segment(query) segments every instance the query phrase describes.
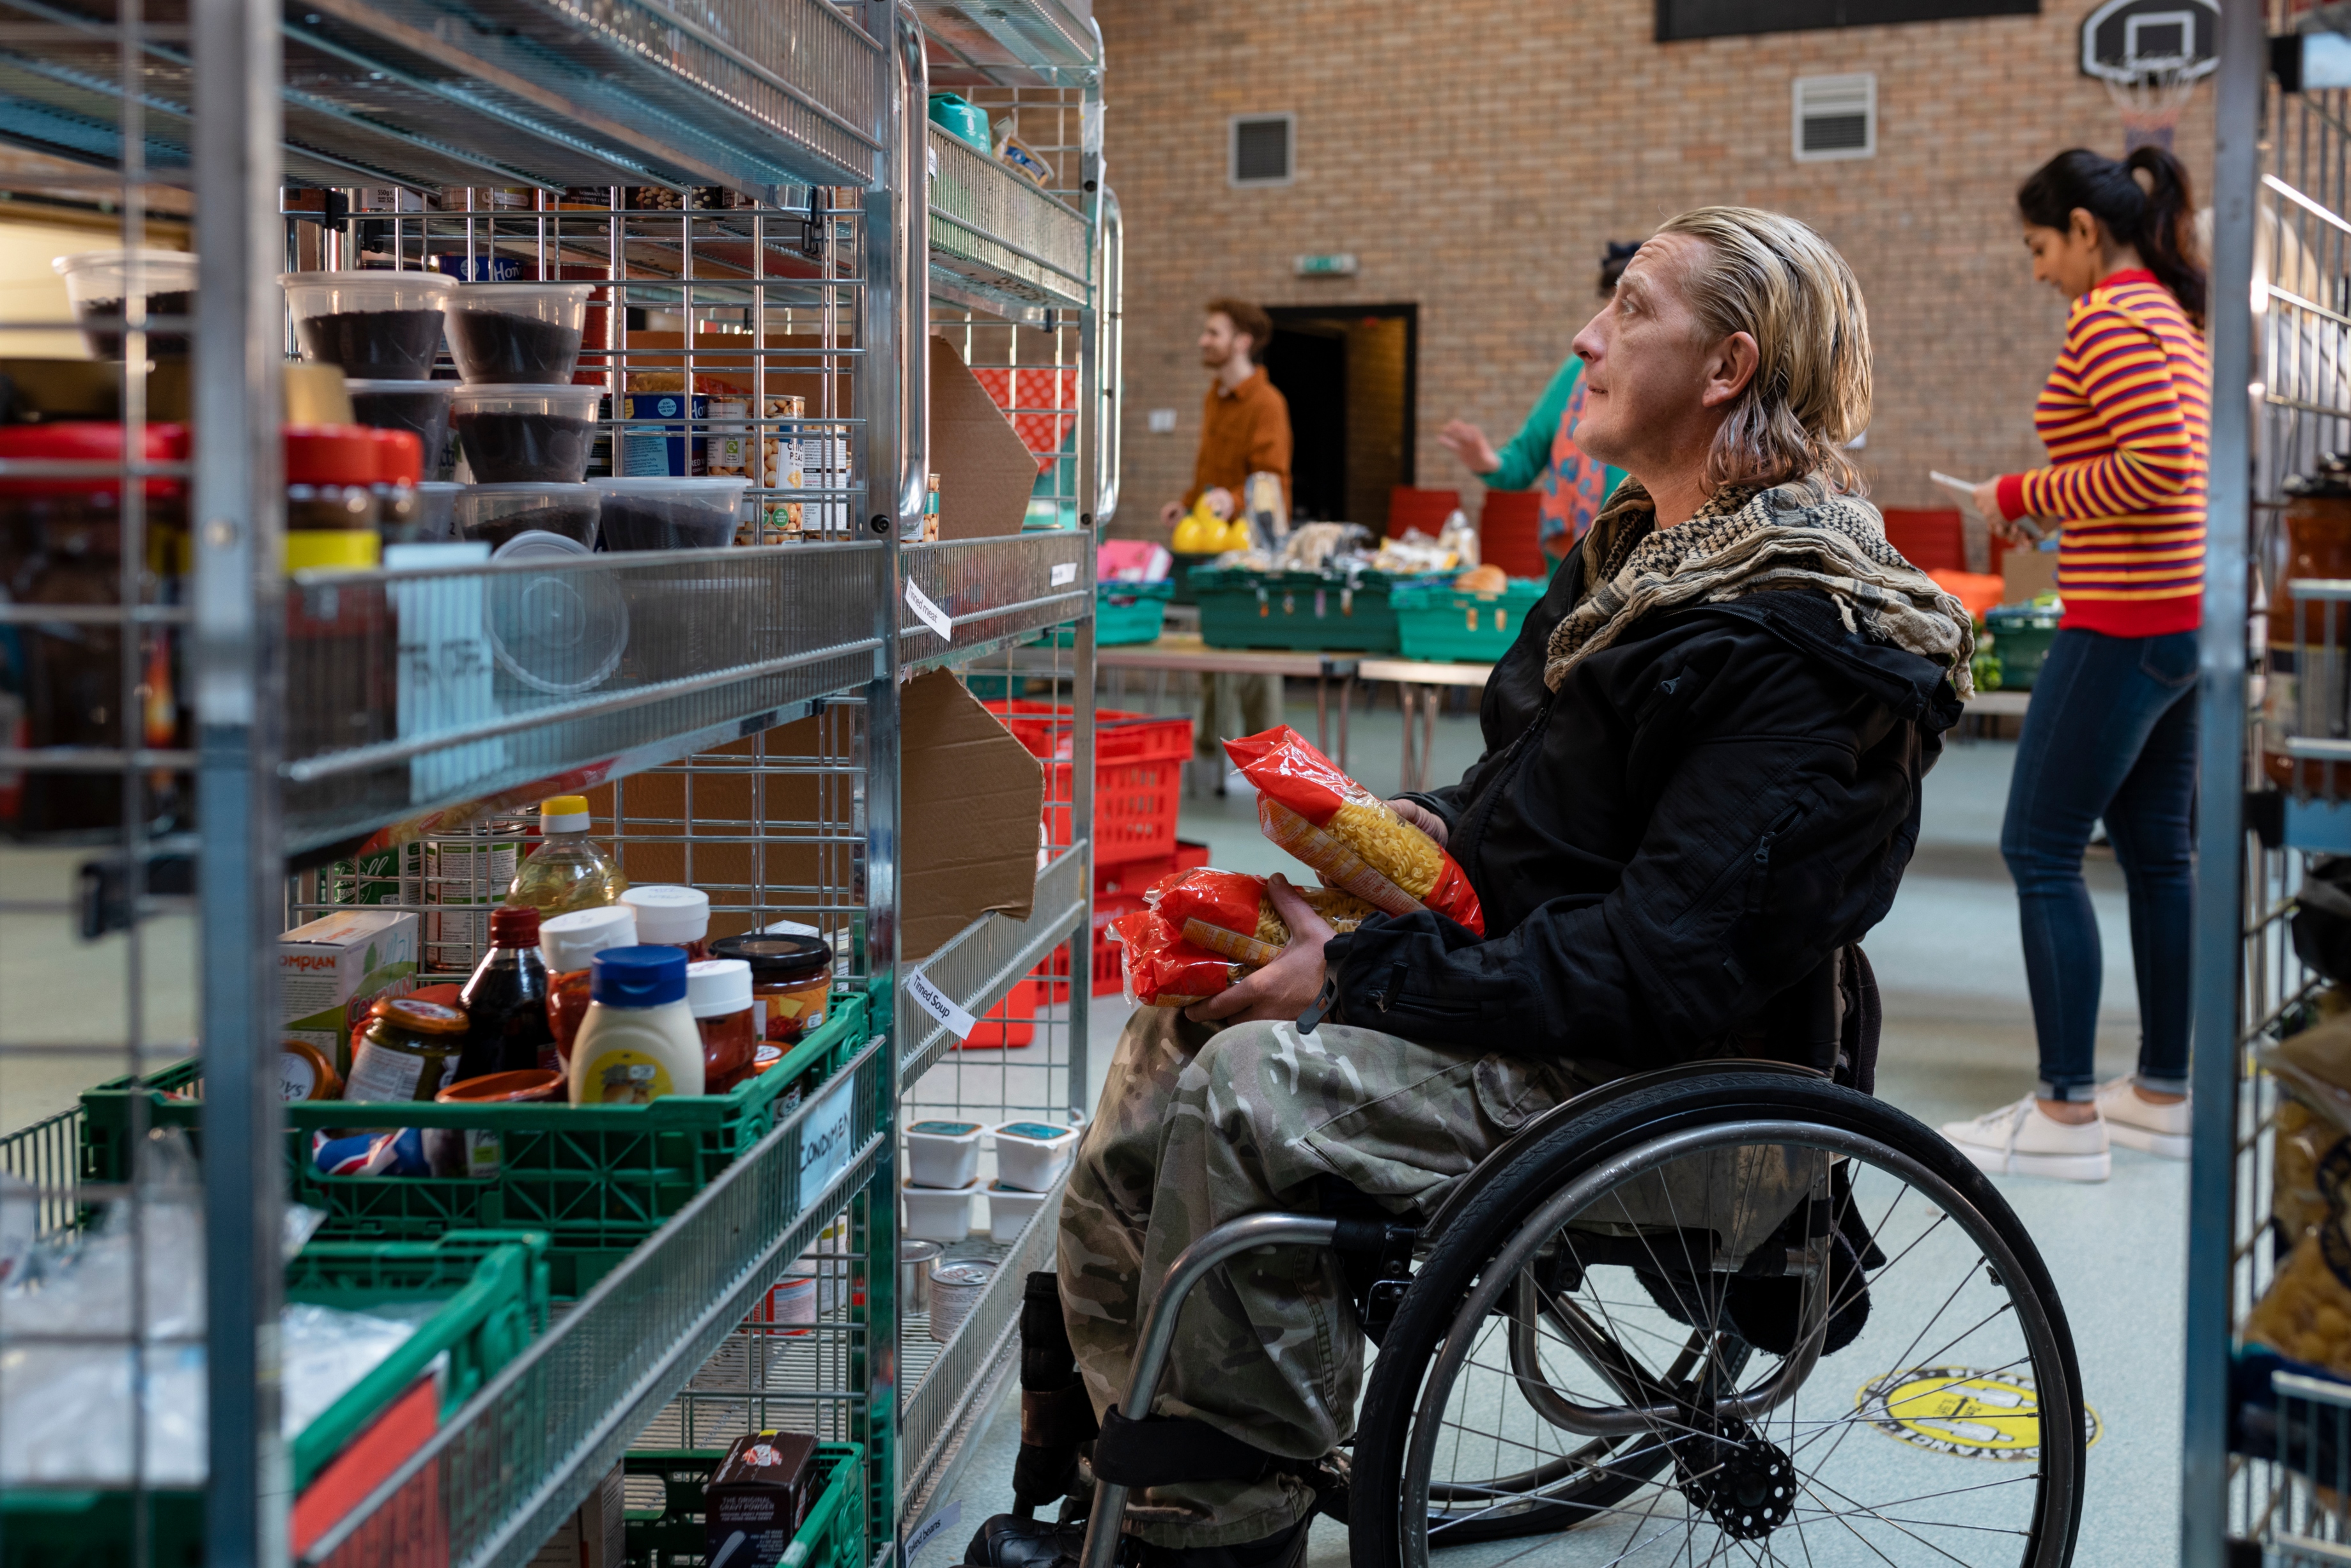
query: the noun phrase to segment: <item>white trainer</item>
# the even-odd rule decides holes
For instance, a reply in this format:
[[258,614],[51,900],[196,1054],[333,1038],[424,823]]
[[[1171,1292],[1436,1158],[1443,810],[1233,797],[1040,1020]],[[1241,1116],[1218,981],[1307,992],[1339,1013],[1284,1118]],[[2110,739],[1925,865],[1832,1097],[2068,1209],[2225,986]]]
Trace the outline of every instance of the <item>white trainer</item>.
[[2186,1098],[2176,1103],[2158,1104],[2142,1100],[2134,1090],[2135,1079],[2126,1074],[2099,1086],[2095,1102],[2115,1144],[2171,1159],[2188,1159],[2191,1148],[2191,1102]]
[[1980,1169],[1989,1174],[2010,1174],[2082,1182],[2102,1182],[2110,1176],[2111,1161],[2106,1125],[2098,1118],[2078,1125],[2058,1122],[2041,1110],[2033,1094],[1975,1119],[1944,1124],[1940,1130]]

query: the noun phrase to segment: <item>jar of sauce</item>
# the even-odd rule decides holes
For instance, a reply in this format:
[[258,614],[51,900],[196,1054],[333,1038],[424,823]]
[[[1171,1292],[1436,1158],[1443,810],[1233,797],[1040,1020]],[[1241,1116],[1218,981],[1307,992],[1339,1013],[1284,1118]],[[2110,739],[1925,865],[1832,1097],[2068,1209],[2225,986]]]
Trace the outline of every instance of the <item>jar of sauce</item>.
[[542,917],[539,925],[540,951],[549,975],[547,1009],[559,1065],[568,1065],[572,1044],[591,999],[590,965],[597,952],[637,945],[635,912],[619,904]]
[[754,934],[720,938],[709,945],[714,956],[740,959],[749,965],[754,997],[765,1004],[764,1039],[787,1050],[824,1022],[831,980],[832,953],[830,945],[818,937],[784,934]]
[[2351,455],[2328,454],[2313,476],[2290,477],[2283,486],[2290,499],[2282,522],[2286,535],[2286,561],[2268,614],[2267,669],[2262,708],[2263,769],[2271,780],[2299,794],[2336,798],[2351,784],[2351,763],[2291,756],[2286,742],[2297,737],[2351,742],[2351,599],[2296,598],[2292,588],[2296,581],[2351,580]]
[[620,894],[620,903],[634,911],[639,942],[645,945],[675,946],[685,952],[691,964],[712,956],[706,946],[711,902],[706,892],[679,884],[649,883],[631,886]]
[[704,1044],[705,1094],[726,1093],[751,1073],[760,1038],[760,1007],[754,998],[751,967],[743,960],[721,958],[690,963],[687,969],[687,999]]
[[421,478],[422,443],[413,431],[370,427],[376,461],[376,474],[371,488],[377,506],[380,543],[409,542],[417,538],[422,518],[416,486]]
[[420,999],[412,994],[383,1002],[360,1041],[348,1080],[345,1099],[362,1102],[430,1102],[452,1082],[467,1038],[468,1019],[462,1009]]

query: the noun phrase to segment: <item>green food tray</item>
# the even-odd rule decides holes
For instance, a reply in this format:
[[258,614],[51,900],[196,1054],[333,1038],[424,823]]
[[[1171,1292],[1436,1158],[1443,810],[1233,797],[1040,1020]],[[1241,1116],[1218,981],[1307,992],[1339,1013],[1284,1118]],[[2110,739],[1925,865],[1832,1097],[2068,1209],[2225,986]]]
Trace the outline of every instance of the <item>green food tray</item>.
[[1420,579],[1397,579],[1380,573],[1255,572],[1238,568],[1195,570],[1190,580],[1199,605],[1202,640],[1211,647],[1369,653],[1399,652],[1399,630],[1392,598],[1395,589]]
[[[287,1301],[352,1311],[413,1300],[444,1298],[442,1306],[393,1353],[307,1426],[291,1445],[294,1486],[299,1492],[342,1448],[446,1354],[440,1410],[444,1418],[515,1357],[549,1322],[545,1237],[529,1232],[463,1232],[427,1243],[309,1243],[286,1267]],[[132,1499],[122,1491],[16,1489],[0,1495],[0,1568],[196,1568],[204,1563],[204,1498],[200,1490],[167,1490],[150,1493],[148,1552],[142,1559],[134,1551]]]
[[[865,1041],[868,1001],[862,993],[836,991],[827,1020],[771,1069],[723,1095],[674,1096],[631,1107],[401,1105],[395,1112],[338,1102],[299,1103],[287,1106],[290,1200],[326,1211],[322,1240],[427,1240],[457,1229],[527,1229],[547,1232],[552,1294],[576,1299],[773,1128],[778,1098],[810,1069],[828,1079]],[[434,1126],[499,1131],[502,1169],[488,1177],[324,1176],[311,1159],[311,1134],[358,1125]],[[123,1180],[132,1085],[121,1077],[85,1092],[81,1176],[85,1183]],[[170,1093],[195,1081],[202,1069],[193,1058],[145,1079],[149,1125],[196,1129],[202,1103]]]
[[[1098,583],[1095,622],[1097,646],[1127,645],[1156,642],[1163,633],[1165,611],[1175,589],[1172,580],[1155,582]],[[1073,629],[1066,625],[1055,628],[1052,640],[1061,648],[1074,646]],[[987,700],[1024,695],[1020,693],[981,692],[977,674],[969,678],[973,693]]]
[[1987,689],[2031,690],[2053,644],[2060,612],[2036,607],[2015,608],[2001,607],[1987,612],[1984,618],[1991,654]]
[[[623,1459],[626,1475],[659,1478],[664,1489],[664,1506],[658,1511],[631,1509],[626,1519],[625,1555],[629,1568],[684,1568],[702,1563],[705,1543],[703,1490],[725,1455],[723,1449],[630,1451]],[[819,1443],[810,1464],[821,1490],[781,1561],[785,1568],[865,1568],[862,1446],[856,1443]]]
[[1171,576],[1172,591],[1171,602],[1177,605],[1196,605],[1198,601],[1196,587],[1191,582],[1189,574],[1196,570],[1214,570],[1212,564],[1222,552],[1171,552],[1174,563]]
[[1409,584],[1396,588],[1390,596],[1399,627],[1401,652],[1408,658],[1487,664],[1499,662],[1517,637],[1527,616],[1540,602],[1548,584],[1537,580],[1512,580],[1501,594],[1461,592],[1447,585]]

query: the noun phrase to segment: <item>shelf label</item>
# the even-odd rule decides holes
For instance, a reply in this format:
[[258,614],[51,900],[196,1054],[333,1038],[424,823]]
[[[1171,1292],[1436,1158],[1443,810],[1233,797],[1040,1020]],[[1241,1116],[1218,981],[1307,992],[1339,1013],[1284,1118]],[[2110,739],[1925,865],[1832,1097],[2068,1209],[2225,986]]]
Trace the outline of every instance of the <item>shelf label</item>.
[[1050,585],[1056,588],[1075,583],[1077,573],[1077,565],[1073,562],[1055,564],[1050,570]]
[[909,972],[905,984],[906,992],[918,1007],[944,1025],[959,1041],[967,1038],[976,1029],[977,1020],[918,970]]
[[905,603],[926,626],[944,640],[953,642],[954,631],[952,619],[925,593],[911,578],[905,583],[904,596]]
[[907,1539],[903,1559],[905,1563],[911,1564],[922,1550],[941,1532],[959,1523],[961,1513],[961,1499],[950,1502],[917,1527]]
[[800,1127],[799,1157],[800,1162],[799,1201],[804,1205],[812,1201],[847,1166],[856,1142],[852,1127],[856,1074],[848,1074],[819,1101]]

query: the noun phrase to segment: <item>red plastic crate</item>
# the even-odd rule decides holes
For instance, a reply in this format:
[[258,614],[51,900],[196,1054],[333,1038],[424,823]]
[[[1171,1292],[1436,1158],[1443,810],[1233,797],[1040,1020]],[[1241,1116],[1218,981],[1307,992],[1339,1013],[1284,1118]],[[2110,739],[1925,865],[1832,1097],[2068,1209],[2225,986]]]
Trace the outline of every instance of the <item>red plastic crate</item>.
[[[1174,854],[1182,789],[1182,768],[1192,749],[1192,720],[1186,716],[1168,717],[1100,708],[1095,713],[1094,857],[1097,866]],[[1018,699],[985,704],[1046,767],[1044,819],[1050,842],[1066,844],[1071,839],[1069,758],[1072,744],[1071,709],[1064,705]]]

